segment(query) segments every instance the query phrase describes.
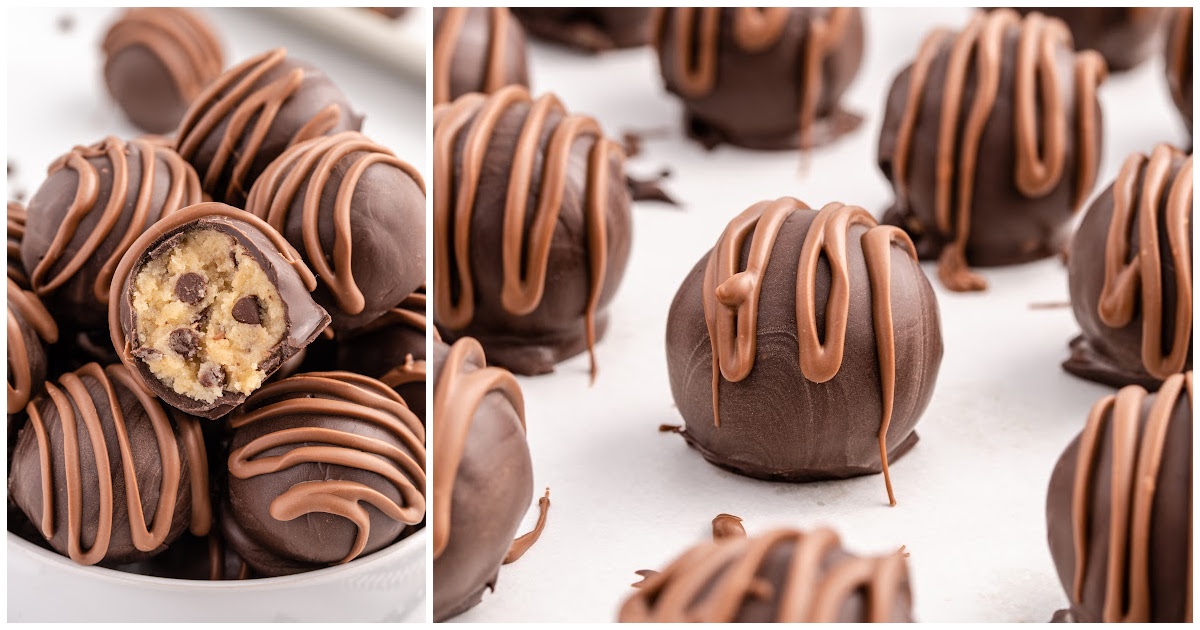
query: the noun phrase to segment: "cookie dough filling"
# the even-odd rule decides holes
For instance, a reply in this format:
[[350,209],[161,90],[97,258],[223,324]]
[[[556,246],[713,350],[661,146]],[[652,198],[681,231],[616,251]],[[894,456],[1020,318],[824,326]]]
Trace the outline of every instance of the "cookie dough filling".
[[230,235],[213,229],[197,229],[186,233],[144,265],[135,278],[132,299],[139,347],[135,354],[144,361],[153,375],[175,392],[211,404],[226,391],[248,394],[257,389],[269,373],[259,367],[272,356],[287,329],[286,310],[277,290],[256,259]]

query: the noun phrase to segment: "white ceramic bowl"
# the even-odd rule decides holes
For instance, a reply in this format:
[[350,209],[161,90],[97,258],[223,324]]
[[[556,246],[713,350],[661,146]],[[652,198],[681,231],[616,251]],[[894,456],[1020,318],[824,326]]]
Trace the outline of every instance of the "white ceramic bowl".
[[53,621],[158,622],[205,622],[228,621],[263,622],[418,622],[426,619],[426,563],[427,529],[423,529],[386,549],[344,565],[286,577],[214,582],[160,578],[79,565],[69,559],[36,546],[8,532],[7,606],[9,622]]

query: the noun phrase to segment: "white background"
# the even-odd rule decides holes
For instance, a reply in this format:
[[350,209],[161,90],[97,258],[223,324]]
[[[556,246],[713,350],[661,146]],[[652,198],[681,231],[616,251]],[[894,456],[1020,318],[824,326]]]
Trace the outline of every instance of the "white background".
[[[669,189],[686,205],[681,210],[650,203],[635,204],[635,244],[624,282],[614,302],[608,336],[598,344],[599,378],[589,388],[586,354],[560,365],[555,375],[522,379],[537,492],[549,485],[553,502],[545,534],[523,559],[502,569],[496,591],[459,621],[612,621],[639,569],[657,569],[709,534],[711,518],[722,511],[741,515],[750,534],[781,526],[834,526],[850,550],[881,554],[907,544],[918,621],[1046,621],[1067,603],[1048,553],[1043,505],[1050,471],[1062,450],[1082,425],[1092,404],[1111,389],[1074,378],[1059,368],[1077,327],[1069,308],[1035,310],[1030,304],[1069,300],[1065,270],[1057,260],[983,271],[992,288],[984,294],[950,294],[935,283],[942,315],[945,354],[933,400],[917,428],[922,441],[891,468],[899,506],[888,508],[881,476],[811,484],[772,483],[741,477],[709,465],[678,436],[657,432],[661,423],[682,423],[669,393],[663,336],[669,304],[683,277],[716,240],[728,220],[754,202],[791,194],[816,207],[835,200],[861,205],[879,216],[892,200],[891,188],[875,167],[875,150],[886,92],[895,73],[912,58],[924,34],[934,25],[962,26],[969,12],[957,9],[867,10],[867,49],[864,65],[843,103],[867,117],[858,132],[813,153],[810,170],[801,176],[796,152],[756,153],[725,147],[709,153],[682,136],[680,103],[663,90],[654,55],[648,48],[588,57],[541,45],[532,45],[530,70],[535,92],[556,91],[571,110],[596,116],[612,137],[629,130],[666,130],[667,138],[646,140],[642,155],[629,162],[628,173],[645,176],[670,165]],[[1188,136],[1170,101],[1159,58],[1129,73],[1110,77],[1099,92],[1104,112],[1104,149],[1097,191],[1108,185],[1129,151],[1148,151],[1159,141],[1188,146]],[[521,530],[533,524],[533,510]]]

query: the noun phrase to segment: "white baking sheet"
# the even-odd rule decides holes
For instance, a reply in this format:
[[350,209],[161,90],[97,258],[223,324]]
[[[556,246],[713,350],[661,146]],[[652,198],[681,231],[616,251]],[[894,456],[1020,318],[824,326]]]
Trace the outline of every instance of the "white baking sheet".
[[[800,176],[796,153],[754,153],[727,147],[708,153],[681,135],[681,105],[662,89],[653,52],[645,49],[588,57],[541,45],[531,46],[530,74],[536,91],[556,91],[571,110],[596,115],[611,136],[627,130],[667,130],[666,138],[649,138],[629,167],[630,174],[650,175],[666,164],[675,171],[668,188],[687,205],[682,209],[637,203],[633,251],[626,276],[613,306],[609,335],[598,345],[599,379],[588,386],[586,355],[561,364],[553,376],[522,378],[537,488],[551,487],[552,506],[544,536],[521,560],[501,570],[496,591],[459,621],[612,621],[639,569],[657,569],[710,533],[710,519],[721,511],[741,515],[750,534],[778,526],[834,526],[850,550],[880,554],[907,544],[918,621],[1045,621],[1066,603],[1045,542],[1044,503],[1049,474],[1063,447],[1081,427],[1092,404],[1111,390],[1067,375],[1058,367],[1077,328],[1069,308],[1034,310],[1030,304],[1068,300],[1066,273],[1056,260],[983,271],[992,288],[981,294],[948,294],[935,282],[942,314],[945,354],[933,400],[918,427],[921,443],[891,467],[899,506],[888,508],[881,476],[812,484],[769,483],[741,477],[710,466],[678,436],[657,432],[659,424],[681,422],[669,392],[663,336],[669,304],[683,277],[715,241],[729,219],[754,202],[791,194],[816,207],[834,200],[862,205],[879,216],[893,198],[890,188],[875,166],[875,151],[884,100],[893,75],[911,59],[924,34],[934,25],[961,26],[969,13],[959,9],[871,10],[866,11],[868,46],[863,68],[844,102],[867,117],[862,129],[835,145],[815,151],[808,172]],[[1130,73],[1111,77],[1101,90],[1105,132],[1100,183],[1108,185],[1128,152],[1149,151],[1158,141],[1189,145],[1186,132],[1171,104],[1158,58]]]

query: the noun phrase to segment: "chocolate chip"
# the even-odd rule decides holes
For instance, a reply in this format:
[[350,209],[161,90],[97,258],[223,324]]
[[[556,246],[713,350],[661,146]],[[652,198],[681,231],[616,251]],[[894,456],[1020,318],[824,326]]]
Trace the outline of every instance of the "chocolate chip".
[[258,300],[256,296],[246,296],[237,300],[232,309],[232,316],[238,322],[246,324],[261,325],[261,319]]
[[197,313],[192,322],[193,325],[202,328],[207,324],[211,314],[212,306],[210,305],[205,307]]
[[210,362],[203,363],[198,372],[198,381],[201,386],[205,387],[224,386],[226,375],[222,366],[218,364]]
[[198,304],[206,295],[206,282],[204,277],[197,273],[193,272],[187,272],[178,277],[175,287],[175,294],[178,299],[183,302],[190,305]]
[[189,328],[180,328],[170,332],[168,344],[170,349],[187,359],[195,357],[198,352],[200,339],[198,333]]

